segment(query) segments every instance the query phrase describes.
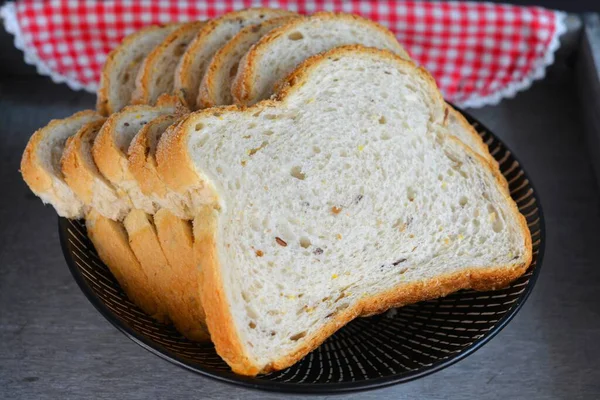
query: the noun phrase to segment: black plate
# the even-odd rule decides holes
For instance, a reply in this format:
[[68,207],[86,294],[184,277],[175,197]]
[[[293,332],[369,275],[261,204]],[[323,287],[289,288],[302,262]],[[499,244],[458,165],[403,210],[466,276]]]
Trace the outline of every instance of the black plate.
[[98,257],[87,236],[83,221],[58,220],[62,248],[71,272],[83,292],[103,316],[136,343],[164,359],[205,376],[225,382],[265,390],[301,393],[321,393],[348,392],[382,387],[409,381],[433,373],[462,359],[475,351],[497,334],[514,316],[530,294],[540,270],[544,247],[544,221],[539,199],[527,175],[513,155],[500,140],[474,119],[466,116],[488,145],[509,183],[511,195],[527,219],[533,242],[533,261],[528,271],[507,288],[491,292],[461,291],[441,299],[414,304],[374,317],[357,319],[340,330],[317,349],[293,366],[285,370],[253,378],[234,375],[216,353],[212,345],[200,345],[187,340],[172,328],[154,321],[128,300],[111,273]]

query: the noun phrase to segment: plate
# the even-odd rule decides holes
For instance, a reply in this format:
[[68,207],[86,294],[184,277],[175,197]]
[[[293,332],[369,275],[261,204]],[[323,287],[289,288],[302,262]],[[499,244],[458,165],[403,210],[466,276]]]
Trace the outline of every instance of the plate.
[[473,118],[464,114],[488,145],[509,185],[511,195],[526,218],[531,232],[533,245],[533,261],[527,272],[505,289],[489,292],[464,290],[440,299],[418,303],[389,311],[382,315],[354,320],[336,333],[298,363],[284,370],[256,377],[245,377],[234,374],[216,353],[212,345],[194,343],[184,338],[173,328],[155,321],[130,302],[107,267],[100,260],[87,236],[84,222],[59,218],[59,229],[62,248],[72,274],[87,298],[106,319],[131,339],[146,349],[173,363],[207,377],[228,383],[259,389],[292,393],[332,393],[349,392],[382,387],[410,381],[447,367],[471,354],[495,336],[516,314],[531,292],[540,270],[544,248],[544,221],[539,199],[527,174],[511,151],[493,134]]

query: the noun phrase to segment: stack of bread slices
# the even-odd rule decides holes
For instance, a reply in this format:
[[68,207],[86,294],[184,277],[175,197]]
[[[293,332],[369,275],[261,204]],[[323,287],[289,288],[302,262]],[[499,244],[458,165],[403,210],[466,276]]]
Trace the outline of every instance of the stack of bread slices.
[[213,20],[148,27],[128,36],[109,56],[102,73],[96,111],[85,111],[50,123],[33,134],[22,157],[21,172],[30,189],[64,218],[85,219],[89,238],[130,299],[151,316],[164,323],[171,323],[190,340],[213,342],[219,355],[239,374],[254,375],[290,367],[350,320],[467,288],[489,290],[505,286],[525,272],[531,261],[531,238],[525,221],[508,193],[507,184],[484,143],[460,113],[445,103],[431,76],[412,61],[391,32],[370,20],[347,14],[317,13],[307,17],[276,9],[246,9]]

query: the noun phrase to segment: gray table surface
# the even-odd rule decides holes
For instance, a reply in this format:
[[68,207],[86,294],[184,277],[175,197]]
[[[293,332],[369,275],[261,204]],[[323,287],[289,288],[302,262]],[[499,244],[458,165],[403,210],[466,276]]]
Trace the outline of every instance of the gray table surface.
[[[388,399],[420,398],[577,399],[600,398],[600,255],[600,196],[584,141],[571,68],[557,65],[548,77],[517,97],[496,106],[475,110],[471,112],[504,140],[520,158],[540,193],[547,221],[547,247],[542,273],[533,294],[515,319],[493,340],[468,358],[442,371],[413,382],[375,391],[356,394],[355,398]],[[164,361],[144,350],[113,328],[88,302],[70,275],[59,246],[56,215],[29,192],[18,173],[19,159],[29,135],[52,118],[66,116],[77,110],[93,106],[94,96],[75,92],[42,78],[17,77],[0,81],[0,398],[15,399],[53,398],[184,398],[251,399],[279,398],[283,396],[228,386],[191,373]]]

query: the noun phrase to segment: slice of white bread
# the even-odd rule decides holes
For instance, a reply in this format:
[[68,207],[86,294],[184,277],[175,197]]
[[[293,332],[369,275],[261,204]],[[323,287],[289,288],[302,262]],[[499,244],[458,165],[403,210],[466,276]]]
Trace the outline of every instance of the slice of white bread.
[[238,70],[232,86],[232,94],[236,104],[251,105],[270,96],[274,89],[275,84],[293,71],[296,66],[309,57],[327,50],[343,45],[356,44],[390,50],[403,58],[409,59],[409,56],[389,30],[373,21],[351,14],[338,14],[327,12],[319,12],[307,18],[297,19],[271,31],[252,47],[239,63]]
[[36,131],[31,137],[22,156],[20,170],[23,178],[33,192],[46,204],[51,204],[60,216],[68,218],[78,219],[84,216],[85,208],[83,203],[65,181],[60,165],[60,160],[68,138],[76,134],[81,127],[90,122],[103,120],[101,116],[94,111],[86,110],[75,114],[67,118],[52,120],[44,127]]
[[86,215],[86,225],[88,237],[93,244],[100,258],[109,268],[130,300],[140,307],[146,313],[161,322],[168,322],[168,312],[161,298],[161,294],[156,292],[155,288],[150,283],[147,273],[141,265],[129,244],[129,237],[122,223],[106,218],[93,209]]
[[87,206],[92,208],[105,217],[115,220],[122,220],[130,210],[131,204],[127,195],[116,190],[104,177],[98,170],[92,156],[92,145],[105,120],[105,118],[83,125],[76,134],[68,139],[60,162],[61,168],[65,181],[83,202]]
[[103,67],[99,88],[97,92],[97,111],[106,117],[115,112],[119,111],[129,103],[135,87],[136,75],[145,57],[173,31],[178,28],[178,23],[161,26],[151,26],[143,28],[124,38],[121,44],[110,52]]
[[198,266],[198,257],[195,248],[191,221],[182,220],[165,209],[160,209],[153,217],[157,237],[164,255],[174,271],[171,280],[174,286],[181,294],[182,298],[173,320],[178,331],[191,340],[196,341],[204,341],[209,340],[208,330],[206,326],[204,309],[201,302],[201,272]]
[[98,134],[92,148],[93,159],[101,173],[117,188],[128,195],[134,208],[143,210],[150,214],[154,214],[159,206],[142,193],[138,183],[130,172],[129,167],[127,153],[130,143],[134,137],[143,126],[158,116],[177,113],[179,109],[177,104],[167,103],[167,104],[154,106],[142,105],[129,106],[114,114],[109,117]]
[[165,93],[172,93],[174,86],[174,71],[181,57],[185,51],[188,45],[196,35],[200,28],[204,25],[205,21],[196,21],[181,25],[179,28],[172,32],[157,46],[147,55],[138,71],[135,81],[135,89],[133,92],[131,102],[133,104],[155,104],[159,96]]
[[239,11],[228,13],[217,19],[209,21],[202,27],[183,55],[177,67],[175,78],[175,91],[190,109],[194,109],[201,81],[207,67],[214,54],[244,27],[257,24],[269,19],[296,14],[288,11],[262,8],[252,8]]
[[[385,51],[349,45],[309,59],[294,72],[277,98],[240,111],[234,107],[195,112],[160,140],[157,152],[158,169],[166,183],[182,192],[208,187],[218,195],[219,208],[199,207],[194,230],[203,276],[202,299],[211,336],[218,352],[236,373],[251,375],[284,368],[299,360],[354,317],[378,313],[392,307],[446,295],[462,288],[486,290],[502,287],[525,272],[531,260],[531,238],[524,218],[489,163],[449,133],[443,124],[446,106],[430,75],[410,62]],[[163,174],[166,164],[178,173]]]
[[294,18],[298,18],[298,16],[287,16],[268,20],[259,24],[246,27],[238,33],[215,54],[207,68],[201,83],[197,103],[200,108],[205,108],[222,105],[228,105],[233,103],[233,98],[231,94],[231,83],[236,74],[239,62],[248,50],[264,35],[270,31],[288,22]]

